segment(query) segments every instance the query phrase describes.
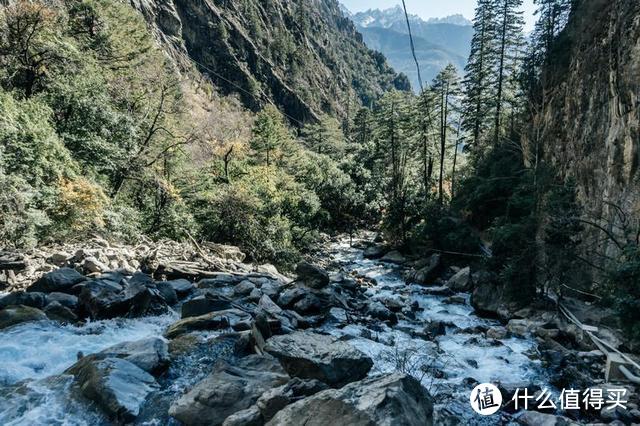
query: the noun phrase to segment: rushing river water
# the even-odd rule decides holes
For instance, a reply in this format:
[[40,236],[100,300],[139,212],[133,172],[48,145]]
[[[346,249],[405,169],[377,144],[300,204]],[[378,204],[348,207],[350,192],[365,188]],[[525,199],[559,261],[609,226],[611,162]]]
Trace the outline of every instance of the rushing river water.
[[[373,299],[403,297],[402,304],[417,301],[422,310],[417,312],[415,321],[402,320],[393,327],[380,323],[339,327],[331,323],[321,326],[322,331],[342,338],[369,355],[375,361],[371,374],[399,369],[418,377],[436,398],[437,408],[451,416],[466,419],[465,423],[475,423],[468,400],[471,382],[534,383],[543,387],[546,381],[539,362],[535,360],[536,347],[534,340],[510,338],[498,341],[486,339],[480,332],[473,332],[474,327],[493,327],[497,322],[476,317],[468,303],[449,303],[446,297],[425,294],[424,287],[405,284],[396,266],[362,258],[362,251],[349,246],[347,241],[332,244],[326,255],[338,272],[354,272],[375,279],[375,284],[366,290],[366,295]],[[62,373],[76,361],[78,352],[85,354],[95,353],[117,343],[162,335],[167,326],[179,317],[176,312],[162,316],[90,322],[81,326],[62,326],[52,322],[27,323],[0,332],[0,425],[98,425],[109,423],[94,405],[74,396],[71,377]],[[176,424],[166,415],[169,405],[185,390],[206,376],[217,359],[231,356],[232,348],[225,346],[224,340],[216,339],[221,333],[200,333],[201,343],[196,351],[174,361],[168,372],[159,379],[161,389],[151,396],[136,423],[151,425]],[[429,320],[447,322],[447,333],[430,342],[413,336],[413,331],[421,331]],[[495,419],[486,423],[495,424]]]

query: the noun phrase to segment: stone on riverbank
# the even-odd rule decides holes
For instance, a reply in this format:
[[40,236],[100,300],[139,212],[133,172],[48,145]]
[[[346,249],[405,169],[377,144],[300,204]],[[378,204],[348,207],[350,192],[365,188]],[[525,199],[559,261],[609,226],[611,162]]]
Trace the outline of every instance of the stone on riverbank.
[[324,391],[287,406],[278,412],[272,420],[266,424],[271,426],[289,425],[323,426],[329,424],[359,426],[382,425],[433,426],[433,399],[415,378],[395,373],[381,376],[368,378],[358,382],[351,383],[340,389],[332,389]]
[[264,392],[272,388],[285,384],[289,379],[278,362],[274,358],[251,355],[241,359],[234,366],[224,361],[219,361],[211,374],[170,406],[169,414],[188,426],[217,426],[222,425],[228,417],[240,411],[250,408]]
[[335,387],[342,386],[347,383],[362,379],[373,366],[373,361],[366,355],[347,343],[335,340],[333,337],[305,331],[300,331],[286,335],[274,336],[269,339],[265,347],[265,351],[279,359],[283,367],[291,376],[306,379],[316,379]]

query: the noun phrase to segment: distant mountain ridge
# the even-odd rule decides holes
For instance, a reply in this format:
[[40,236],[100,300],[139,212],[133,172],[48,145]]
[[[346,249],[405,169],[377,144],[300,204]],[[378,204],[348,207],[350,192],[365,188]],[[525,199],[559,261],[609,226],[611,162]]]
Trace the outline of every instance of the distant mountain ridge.
[[[439,71],[451,62],[462,72],[469,55],[471,39],[473,35],[472,23],[461,14],[440,18],[432,18],[426,21],[414,14],[410,14],[409,19],[411,24],[417,58],[420,64],[422,77],[425,84],[434,78]],[[419,90],[419,86],[415,64],[412,57],[404,12],[402,6],[398,5],[388,9],[370,9],[364,12],[350,13],[343,6],[343,13],[353,21],[367,46],[384,54],[396,71],[404,73],[409,77],[414,90]]]

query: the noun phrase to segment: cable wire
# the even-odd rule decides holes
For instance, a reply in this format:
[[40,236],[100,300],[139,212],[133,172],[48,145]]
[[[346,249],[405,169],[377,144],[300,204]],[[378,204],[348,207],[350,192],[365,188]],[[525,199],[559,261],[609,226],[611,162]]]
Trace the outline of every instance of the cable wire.
[[416,56],[413,38],[409,18],[405,2],[405,0],[402,0],[403,7],[407,26],[409,34],[410,44],[411,49],[414,61],[416,65],[421,94],[424,89],[422,80],[421,76],[420,67]]

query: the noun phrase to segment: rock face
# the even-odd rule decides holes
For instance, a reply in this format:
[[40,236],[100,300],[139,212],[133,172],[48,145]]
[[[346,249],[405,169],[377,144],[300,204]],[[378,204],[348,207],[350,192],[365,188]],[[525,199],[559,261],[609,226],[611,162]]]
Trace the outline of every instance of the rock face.
[[[167,44],[171,52],[189,56],[205,67],[216,69],[218,74],[210,76],[223,93],[237,93],[248,108],[258,109],[263,102],[248,93],[257,83],[266,97],[290,117],[303,122],[317,118],[321,112],[345,117],[347,112],[342,100],[347,99],[349,90],[353,90],[365,102],[393,87],[407,91],[410,86],[406,77],[397,75],[387,64],[383,56],[369,50],[363,43],[352,22],[344,16],[336,0],[309,3],[302,9],[297,3],[284,0],[274,0],[267,6],[259,2],[240,3],[236,2],[200,2],[135,0],[132,5],[139,9],[162,41]],[[278,38],[289,41],[292,54],[284,53],[285,48],[273,48],[273,28],[278,28]],[[294,61],[305,73],[292,72],[283,61]],[[330,45],[342,54],[336,55],[326,49]],[[301,90],[302,86],[313,88],[312,92]],[[332,82],[341,81],[337,86]]]
[[95,402],[113,419],[121,423],[127,423],[133,421],[139,413],[142,405],[150,393],[159,388],[158,384],[152,376],[131,362],[118,358],[109,358],[99,359],[88,357],[82,359],[66,372],[74,375],[81,394],[85,397]]
[[[623,229],[634,232],[621,222],[640,215],[640,105],[637,86],[640,73],[640,3],[635,0],[594,0],[579,2],[558,42],[559,46],[552,48],[567,55],[560,60],[547,61],[541,81],[549,82],[543,88],[545,95],[534,109],[538,113],[533,116],[529,134],[525,137],[526,153],[543,152],[542,161],[552,164],[564,179],[572,178],[577,188],[577,196],[584,208],[583,216],[616,234],[619,242],[636,236],[623,235]],[[605,256],[615,257],[618,249],[602,230],[587,225],[580,239],[584,245],[584,255],[592,264],[601,265]],[[535,158],[528,158],[530,164],[535,163]]]
[[226,418],[239,411],[249,409],[264,392],[272,388],[285,384],[289,378],[275,359],[251,355],[239,360],[236,365],[231,365],[223,361],[219,361],[210,375],[179,399],[170,407],[169,414],[187,426],[196,425],[218,426],[223,424]]
[[10,306],[0,310],[0,329],[2,329],[25,322],[33,321],[46,320],[47,316],[43,312],[38,309],[21,305],[14,306]]
[[347,343],[339,341],[334,341],[333,337],[305,331],[301,331],[286,335],[274,336],[269,339],[264,350],[278,359],[284,368],[291,376],[306,379],[317,379],[330,385],[338,387],[350,382],[362,379],[373,366],[373,361],[364,354]]
[[272,426],[285,425],[323,426],[329,424],[359,426],[384,425],[428,426],[433,425],[433,401],[428,392],[412,377],[399,374],[391,374],[366,379],[352,383],[342,388],[323,391],[288,406],[278,412],[268,424]]

